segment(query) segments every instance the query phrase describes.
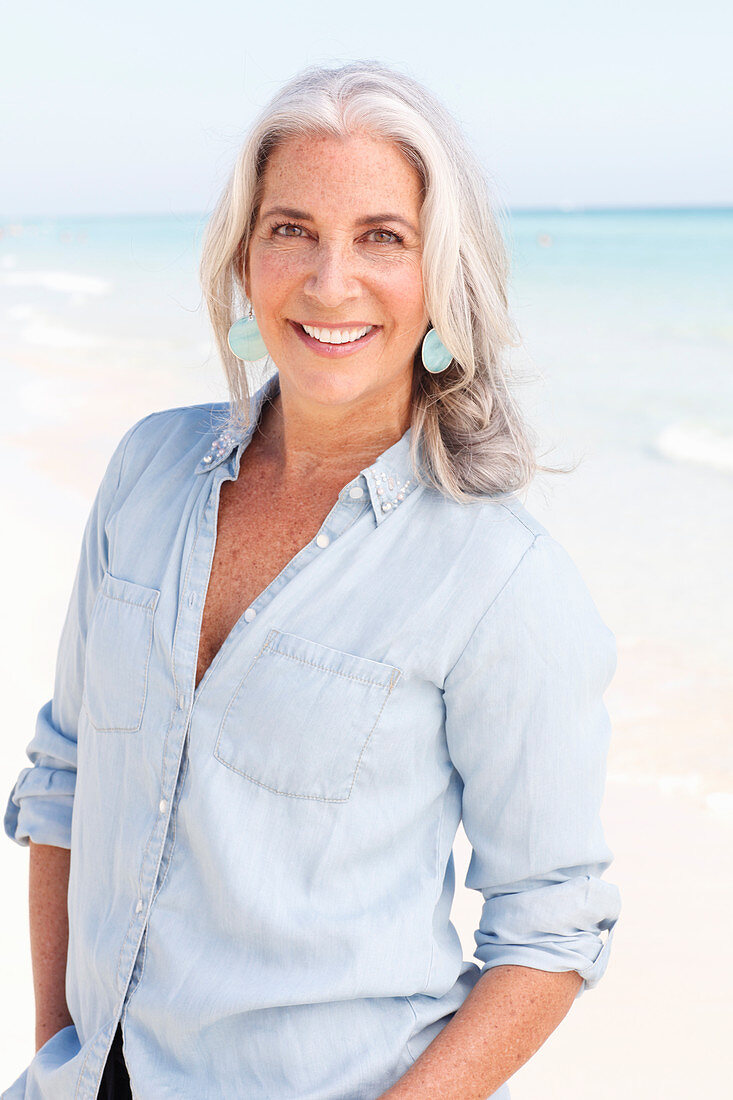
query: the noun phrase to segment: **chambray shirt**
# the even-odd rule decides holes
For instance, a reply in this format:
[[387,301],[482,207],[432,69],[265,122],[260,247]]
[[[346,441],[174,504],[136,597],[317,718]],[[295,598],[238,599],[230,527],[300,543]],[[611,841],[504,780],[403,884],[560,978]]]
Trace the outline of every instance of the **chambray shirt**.
[[[53,699],[42,708],[5,816],[5,832],[21,846],[33,841],[71,849],[67,1002],[73,1022],[49,1039],[3,1096],[9,1100],[94,1100],[118,1021],[135,1099],[373,1100],[400,1078],[452,1017],[484,970],[504,963],[582,974],[581,993],[597,984],[606,967],[620,904],[618,888],[601,878],[612,859],[599,819],[610,730],[602,696],[615,670],[616,646],[568,553],[511,493],[460,505],[418,481],[409,459],[410,430],[344,487],[318,533],[246,609],[195,689],[198,640],[215,543],[220,486],[235,477],[251,434],[221,431],[227,406],[208,404],[156,412],[130,428],[115,451],[92,506],[59,651]],[[460,818],[473,849],[465,883],[484,897],[474,961],[465,960],[450,914],[455,882],[452,846]],[[280,383],[276,373],[252,398],[252,424]]]

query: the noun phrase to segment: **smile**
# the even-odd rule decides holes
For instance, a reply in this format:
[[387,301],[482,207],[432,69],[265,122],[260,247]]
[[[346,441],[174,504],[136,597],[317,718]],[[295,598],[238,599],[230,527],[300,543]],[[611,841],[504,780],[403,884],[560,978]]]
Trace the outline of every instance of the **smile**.
[[322,355],[337,357],[348,354],[360,349],[374,337],[379,330],[380,326],[366,324],[355,327],[332,327],[328,328],[295,322],[290,322],[293,328],[300,338],[308,347]]
[[374,326],[367,325],[357,329],[330,329],[313,327],[303,324],[302,327],[306,333],[320,342],[324,343],[339,344],[356,341],[368,333]]

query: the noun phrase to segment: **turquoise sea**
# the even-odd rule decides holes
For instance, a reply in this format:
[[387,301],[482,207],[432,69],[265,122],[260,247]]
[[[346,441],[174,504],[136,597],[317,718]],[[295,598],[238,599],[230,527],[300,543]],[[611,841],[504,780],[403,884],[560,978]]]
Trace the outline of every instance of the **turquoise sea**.
[[[536,369],[560,378],[565,389],[563,415],[576,414],[585,433],[591,426],[601,436],[721,469],[733,471],[733,372],[730,368],[733,337],[733,209],[550,212],[514,212],[507,233],[513,261],[512,295],[514,313]],[[6,366],[19,357],[69,362],[92,357],[102,365],[106,358],[159,368],[165,363],[195,370],[209,353],[208,333],[202,318],[195,270],[206,216],[58,219],[0,227],[0,332]]]
[[[733,790],[731,639],[733,601],[728,560],[733,517],[733,209],[514,211],[506,229],[513,267],[510,291],[513,313],[524,342],[511,356],[520,398],[537,430],[545,463],[576,467],[571,475],[541,475],[530,490],[528,505],[571,551],[619,642],[619,668],[608,698],[615,723],[611,767],[616,776],[686,786],[691,792]],[[2,225],[0,236],[0,375],[4,458],[20,464],[48,490],[44,504],[60,526],[69,508],[53,511],[62,493],[75,495],[81,516],[115,442],[134,419],[155,408],[226,397],[222,374],[213,353],[195,272],[205,217],[183,215],[50,220]],[[7,460],[0,487],[18,502],[18,481],[9,479]]]

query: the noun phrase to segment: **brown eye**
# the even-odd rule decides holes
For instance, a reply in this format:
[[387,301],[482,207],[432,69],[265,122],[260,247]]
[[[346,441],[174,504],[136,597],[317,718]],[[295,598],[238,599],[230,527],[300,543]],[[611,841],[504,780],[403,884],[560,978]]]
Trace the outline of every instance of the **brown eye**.
[[273,234],[285,237],[294,237],[296,238],[302,236],[304,233],[303,227],[290,223],[283,224],[273,227]]
[[374,243],[383,243],[388,244],[401,242],[402,238],[392,231],[387,230],[377,229],[370,234],[370,237],[374,239]]

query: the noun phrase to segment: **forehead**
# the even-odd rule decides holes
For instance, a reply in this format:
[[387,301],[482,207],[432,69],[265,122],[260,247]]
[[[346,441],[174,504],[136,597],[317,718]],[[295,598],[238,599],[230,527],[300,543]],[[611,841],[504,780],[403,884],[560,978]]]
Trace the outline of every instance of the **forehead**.
[[262,211],[269,205],[295,206],[315,216],[351,212],[360,215],[385,212],[404,213],[416,218],[422,201],[422,184],[418,173],[397,146],[380,138],[364,135],[355,135],[345,138],[326,136],[303,136],[287,139],[270,154],[263,176]]

